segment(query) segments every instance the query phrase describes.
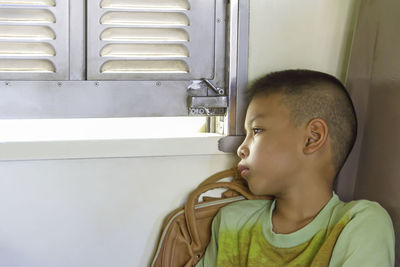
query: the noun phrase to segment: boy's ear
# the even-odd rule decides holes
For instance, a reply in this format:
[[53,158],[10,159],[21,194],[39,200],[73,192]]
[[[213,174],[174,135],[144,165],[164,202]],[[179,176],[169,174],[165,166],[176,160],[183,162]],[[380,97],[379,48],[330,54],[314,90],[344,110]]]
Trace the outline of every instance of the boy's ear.
[[323,119],[319,118],[317,118],[312,120],[307,124],[306,129],[307,133],[306,135],[306,139],[304,144],[303,151],[306,154],[311,154],[319,150],[326,142],[328,138],[328,127],[326,123]]

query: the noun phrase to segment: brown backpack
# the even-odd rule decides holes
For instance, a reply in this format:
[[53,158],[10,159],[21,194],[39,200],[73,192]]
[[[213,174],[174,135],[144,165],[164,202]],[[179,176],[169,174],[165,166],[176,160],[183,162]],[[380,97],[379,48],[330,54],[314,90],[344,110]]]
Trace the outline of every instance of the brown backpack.
[[[269,197],[263,196],[256,196],[251,193],[246,185],[246,183],[239,175],[236,169],[230,169],[215,174],[207,179],[198,186],[194,191],[190,193],[184,207],[171,212],[166,218],[163,224],[161,234],[155,255],[150,267],[184,267],[195,266],[204,254],[211,236],[211,223],[220,208],[233,202],[248,199],[269,199]],[[229,189],[218,198],[210,197],[203,197],[203,202],[198,203],[198,199],[200,195],[206,192],[218,188],[222,188]],[[233,177],[232,181],[228,182],[218,181],[228,177]]]

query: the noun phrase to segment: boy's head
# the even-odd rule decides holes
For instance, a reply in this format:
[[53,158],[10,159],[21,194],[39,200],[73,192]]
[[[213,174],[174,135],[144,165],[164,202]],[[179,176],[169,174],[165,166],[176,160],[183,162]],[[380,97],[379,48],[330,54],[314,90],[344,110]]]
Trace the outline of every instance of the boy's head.
[[[285,187],[285,177],[297,175],[308,163],[315,163],[317,169],[329,163],[333,178],[337,175],[352,147],[356,139],[357,123],[355,113],[350,97],[341,82],[332,76],[324,73],[307,70],[287,70],[269,74],[256,81],[249,89],[250,104],[247,112],[245,126],[247,134],[246,139],[237,151],[242,160],[239,168],[244,176],[264,176],[269,173],[274,177],[283,176],[275,181]],[[264,163],[265,174],[261,171],[256,175],[258,160],[261,167]],[[256,181],[257,187],[264,180]]]

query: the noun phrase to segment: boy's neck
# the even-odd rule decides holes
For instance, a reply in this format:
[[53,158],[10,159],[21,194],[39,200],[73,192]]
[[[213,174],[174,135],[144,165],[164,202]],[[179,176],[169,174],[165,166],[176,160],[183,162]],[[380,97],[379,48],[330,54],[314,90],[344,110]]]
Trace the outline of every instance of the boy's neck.
[[283,195],[275,197],[276,203],[272,216],[273,232],[280,234],[286,234],[294,232],[302,228],[311,222],[319,213],[332,197],[332,190],[330,187],[323,190],[319,187],[313,187],[315,188],[310,188],[306,191],[301,190],[297,192],[293,192]]

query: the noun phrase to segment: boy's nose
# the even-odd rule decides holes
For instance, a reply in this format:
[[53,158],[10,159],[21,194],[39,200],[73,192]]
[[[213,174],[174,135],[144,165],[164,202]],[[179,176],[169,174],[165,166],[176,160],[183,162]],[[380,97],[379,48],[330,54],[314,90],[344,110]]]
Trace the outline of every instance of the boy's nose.
[[239,147],[237,151],[237,155],[241,158],[243,159],[247,157],[249,155],[249,151],[247,147],[248,146],[243,145],[245,144],[243,142]]

